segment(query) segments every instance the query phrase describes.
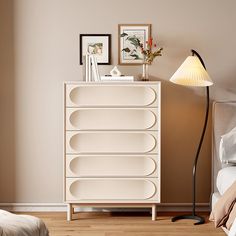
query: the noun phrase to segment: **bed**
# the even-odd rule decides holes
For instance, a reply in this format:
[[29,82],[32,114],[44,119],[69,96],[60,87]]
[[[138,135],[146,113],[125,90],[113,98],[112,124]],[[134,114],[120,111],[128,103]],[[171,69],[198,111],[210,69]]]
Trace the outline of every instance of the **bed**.
[[36,217],[28,215],[18,215],[2,210],[0,210],[0,235],[3,236],[48,236],[49,234],[48,230],[42,220]]
[[[213,105],[212,116],[213,114],[213,124],[212,153],[212,191],[211,204],[213,208],[215,204],[226,190],[227,190],[236,179],[236,166],[228,164],[222,164],[219,157],[220,151],[219,149],[220,145],[221,136],[236,127],[236,101],[232,101],[228,102],[214,102]],[[235,230],[235,234],[230,233],[227,229],[223,228],[226,234],[232,235],[236,235],[236,220],[230,230],[231,231]]]

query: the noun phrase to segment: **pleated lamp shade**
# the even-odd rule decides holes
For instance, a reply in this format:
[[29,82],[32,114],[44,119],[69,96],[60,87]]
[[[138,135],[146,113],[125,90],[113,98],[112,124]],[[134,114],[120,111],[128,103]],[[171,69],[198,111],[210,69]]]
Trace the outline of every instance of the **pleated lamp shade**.
[[213,85],[213,83],[210,77],[198,58],[199,57],[193,56],[188,56],[186,59],[170,79],[170,81],[176,84],[184,85],[185,86],[189,86],[204,87]]

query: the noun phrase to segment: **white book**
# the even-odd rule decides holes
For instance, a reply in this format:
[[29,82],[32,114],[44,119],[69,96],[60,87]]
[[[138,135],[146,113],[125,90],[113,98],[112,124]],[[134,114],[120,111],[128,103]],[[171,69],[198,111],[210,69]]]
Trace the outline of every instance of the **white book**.
[[101,81],[134,81],[134,76],[101,76]]
[[99,75],[97,63],[96,59],[94,55],[90,55],[91,61],[92,67],[91,65],[92,69],[92,72],[94,80],[95,81],[100,81],[100,77]]
[[91,74],[91,58],[89,54],[88,57],[88,80],[89,82],[92,81]]
[[83,65],[82,63],[82,68],[83,80],[87,81],[87,71],[86,60],[86,56],[84,56],[82,57],[82,61]]
[[89,80],[89,67],[90,69],[89,64],[89,56],[87,53],[85,56],[85,74],[86,72],[85,77],[85,81],[88,82]]
[[94,57],[94,62],[96,63],[94,63],[97,77],[98,81],[101,81],[100,75],[98,67],[97,59],[98,58]]

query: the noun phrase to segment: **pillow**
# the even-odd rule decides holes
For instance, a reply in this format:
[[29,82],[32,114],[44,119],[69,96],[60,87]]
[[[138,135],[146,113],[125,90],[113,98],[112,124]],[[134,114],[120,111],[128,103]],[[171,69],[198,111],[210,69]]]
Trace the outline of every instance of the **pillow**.
[[209,221],[210,220],[215,222],[215,227],[218,227],[223,226],[228,228],[229,230],[232,225],[235,218],[236,210],[235,204],[236,202],[235,195],[236,197],[236,180],[231,186],[216,203],[210,215]]
[[232,129],[232,130],[225,134],[221,136],[220,144],[219,149],[219,157],[222,163],[236,163],[236,127]]
[[223,146],[223,140],[221,136],[219,147],[219,158],[222,164],[223,162],[224,164],[223,155],[223,149],[222,144]]
[[230,167],[221,168],[223,169],[219,170],[218,175],[217,173],[216,184],[217,188],[220,194],[223,195],[226,191],[233,183],[235,180],[236,182],[236,167],[234,166],[228,166]]

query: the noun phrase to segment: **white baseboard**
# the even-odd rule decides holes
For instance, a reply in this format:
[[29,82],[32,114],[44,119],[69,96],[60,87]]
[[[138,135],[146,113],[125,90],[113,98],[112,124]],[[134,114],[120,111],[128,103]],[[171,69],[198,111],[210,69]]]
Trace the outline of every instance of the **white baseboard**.
[[16,212],[55,212],[62,212],[66,211],[66,204],[60,203],[0,203],[0,208],[4,210]]
[[[16,212],[65,212],[67,209],[67,205],[63,203],[0,203],[0,209]],[[187,212],[192,210],[192,204],[190,203],[162,203],[157,205],[157,210],[163,212]],[[197,203],[196,206],[196,211],[207,212],[210,210],[209,203]],[[151,209],[145,209],[139,208],[141,209],[117,208],[112,208],[111,211],[146,211]],[[81,209],[76,209],[77,211],[81,210],[88,211],[96,210],[97,211],[101,211],[104,209],[97,209],[99,208],[94,209],[86,207]]]
[[[162,212],[187,212],[192,211],[192,203],[161,203],[161,204],[157,206],[157,209]],[[210,204],[208,203],[196,203],[196,211],[203,212],[209,212],[210,210]]]

